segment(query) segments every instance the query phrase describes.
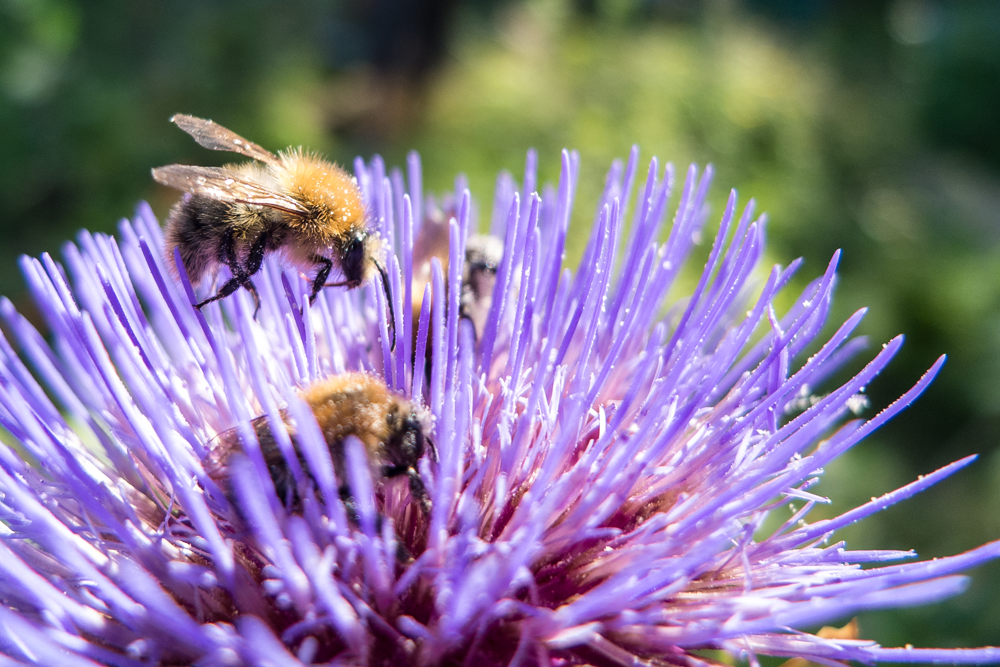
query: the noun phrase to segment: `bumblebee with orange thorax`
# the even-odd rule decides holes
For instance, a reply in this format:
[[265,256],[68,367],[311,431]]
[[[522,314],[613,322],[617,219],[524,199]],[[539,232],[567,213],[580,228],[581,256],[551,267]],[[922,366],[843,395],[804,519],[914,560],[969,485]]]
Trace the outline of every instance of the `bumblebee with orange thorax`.
[[[304,272],[313,271],[310,304],[324,286],[360,287],[378,271],[388,297],[390,285],[382,263],[385,251],[381,238],[369,228],[367,212],[356,180],[341,168],[301,149],[289,149],[276,155],[209,120],[179,114],[170,119],[205,148],[236,153],[257,161],[221,167],[170,165],[151,170],[155,181],[189,194],[174,205],[166,221],[165,237],[168,266],[174,267],[174,252],[177,248],[189,279],[196,284],[225,264],[233,275],[214,295],[194,305],[198,308],[228,296],[243,286],[252,294],[258,311],[261,301],[251,278],[259,271],[265,256],[275,251]],[[325,282],[336,264],[343,280],[332,283]]]
[[[428,437],[431,417],[425,409],[390,390],[379,377],[360,372],[350,372],[325,378],[306,387],[300,394],[311,410],[320,428],[330,452],[342,499],[351,501],[344,447],[344,440],[353,434],[364,446],[376,488],[382,488],[385,479],[406,476],[409,482],[410,497],[426,515],[430,509],[430,502],[417,468],[419,459],[429,450],[431,457],[436,459],[436,452]],[[267,417],[262,415],[250,421],[280,500],[295,506],[299,503],[295,480],[278,444]],[[207,474],[221,484],[231,500],[236,501],[229,482],[228,464],[231,457],[245,448],[236,428],[220,433],[205,462]],[[297,441],[297,428],[287,411],[282,410],[281,417],[303,468],[309,471]]]

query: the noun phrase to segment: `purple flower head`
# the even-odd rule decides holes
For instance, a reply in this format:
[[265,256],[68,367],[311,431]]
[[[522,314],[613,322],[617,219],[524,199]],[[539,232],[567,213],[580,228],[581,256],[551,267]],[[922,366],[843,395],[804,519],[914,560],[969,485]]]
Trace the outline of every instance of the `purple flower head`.
[[[894,338],[853,378],[835,388],[828,377],[865,347],[852,333],[865,313],[854,314],[824,344],[817,340],[830,310],[837,259],[781,313],[774,304],[800,263],[761,272],[765,222],[731,195],[700,280],[691,295],[675,300],[672,289],[708,218],[705,201],[711,174],[691,167],[681,185],[653,159],[642,183],[635,149],[626,164],[611,167],[579,269],[562,266],[579,162],[564,151],[559,184],[536,195],[535,156],[531,153],[521,187],[505,175],[497,183],[490,230],[478,229],[464,183],[438,203],[423,195],[418,157],[411,156],[406,177],[376,160],[354,165],[371,217],[388,245],[389,301],[379,281],[355,290],[325,289],[311,306],[308,280],[269,259],[255,281],[263,302],[258,319],[244,290],[198,312],[194,288],[171,279],[159,225],[145,205],[115,238],[85,233],[65,249],[65,264],[25,258],[21,265],[50,335],[45,339],[4,299],[0,313],[13,340],[0,339],[0,419],[15,445],[0,450],[0,665],[474,665],[696,665],[712,663],[715,649],[756,665],[756,655],[797,656],[816,662],[1000,662],[1000,649],[890,649],[866,640],[815,635],[803,631],[865,610],[928,603],[959,592],[967,581],[957,573],[1000,555],[1000,542],[935,561],[915,561],[912,551],[849,551],[835,531],[934,484],[972,461],[966,458],[838,517],[807,523],[810,509],[827,500],[809,491],[826,465],[915,399],[939,370],[940,359],[913,389],[871,420],[854,417],[864,391],[902,344]],[[330,446],[301,391],[319,380],[349,372],[367,372],[425,415],[428,445],[414,465],[429,502],[422,505],[406,475],[381,475],[369,448],[352,435]],[[486,268],[493,296],[468,291],[472,272],[464,264],[477,233],[503,240],[502,260]],[[296,499],[275,491],[273,464],[257,437],[267,427],[285,459]],[[227,438],[244,443],[222,483],[209,464]],[[432,233],[445,235],[447,252],[425,266],[414,245]],[[397,325],[390,346],[389,307]]]

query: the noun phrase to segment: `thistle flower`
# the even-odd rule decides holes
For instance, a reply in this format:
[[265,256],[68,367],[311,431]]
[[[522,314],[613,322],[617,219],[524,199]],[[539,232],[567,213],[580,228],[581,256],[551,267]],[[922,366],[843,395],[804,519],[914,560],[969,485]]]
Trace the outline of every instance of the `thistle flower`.
[[[310,307],[307,282],[270,261],[255,280],[263,301],[258,320],[245,292],[196,312],[193,287],[170,280],[159,225],[144,204],[116,238],[85,233],[65,249],[65,269],[47,256],[21,264],[50,336],[47,341],[5,299],[0,313],[15,343],[0,339],[0,420],[15,444],[0,450],[0,665],[292,665],[316,663],[375,665],[698,665],[712,662],[711,648],[755,664],[758,653],[817,661],[1000,662],[1000,648],[949,650],[882,647],[871,641],[808,634],[802,630],[864,610],[927,603],[957,593],[966,583],[957,573],[1000,555],[1000,543],[924,563],[901,551],[850,551],[833,537],[838,529],[931,486],[972,461],[963,459],[831,520],[805,521],[812,507],[827,500],[809,491],[824,467],[915,399],[941,367],[941,359],[904,396],[870,420],[852,418],[863,391],[900,347],[901,337],[886,343],[862,371],[839,387],[825,386],[830,375],[865,346],[851,334],[865,313],[857,312],[806,359],[829,314],[837,259],[780,316],[773,305],[800,263],[761,274],[765,222],[731,196],[695,292],[675,302],[668,296],[708,218],[705,203],[711,172],[691,168],[677,194],[672,167],[652,163],[633,205],[638,151],[612,166],[579,270],[562,267],[577,172],[577,156],[563,152],[559,186],[537,195],[533,153],[519,189],[508,175],[498,180],[490,230],[505,246],[481,332],[460,316],[464,247],[475,226],[469,194],[460,183],[452,200],[447,265],[434,259],[422,299],[414,282],[413,242],[441,207],[423,196],[418,158],[411,156],[407,179],[376,160],[355,165],[366,202],[390,248],[390,301],[378,283],[355,291],[328,289]],[[428,407],[436,453],[418,463],[432,508],[419,512],[405,483],[374,479],[357,440],[344,442],[348,480],[337,480],[327,446],[296,389],[347,370],[379,375],[392,390]],[[282,409],[298,423],[300,503],[294,508],[277,497],[249,421],[263,414],[275,425]],[[219,433],[235,427],[249,444],[231,468],[235,497],[221,491],[204,466]],[[398,325],[390,347],[386,312],[391,307]],[[670,210],[674,218],[665,244],[659,241]],[[349,486],[349,508],[337,488]]]

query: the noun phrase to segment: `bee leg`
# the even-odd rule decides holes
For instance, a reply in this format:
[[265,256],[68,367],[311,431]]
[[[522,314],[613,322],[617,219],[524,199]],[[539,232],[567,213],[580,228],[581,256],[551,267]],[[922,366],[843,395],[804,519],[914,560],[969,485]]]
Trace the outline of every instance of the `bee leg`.
[[339,496],[344,506],[349,521],[354,525],[358,525],[360,521],[360,517],[356,503],[351,493],[349,486],[345,484],[340,486],[339,491]]
[[383,474],[386,478],[390,478],[406,474],[409,481],[411,497],[418,502],[425,515],[429,515],[431,504],[421,477],[415,468],[411,466],[396,465],[396,466],[383,466]]
[[256,239],[251,247],[246,265],[243,271],[243,280],[242,284],[251,294],[254,300],[255,308],[253,317],[256,321],[261,305],[259,294],[255,286],[249,278],[260,271],[267,247],[269,239],[268,234],[264,233]]
[[333,267],[333,262],[328,258],[315,253],[311,258],[314,262],[320,266],[313,280],[311,293],[309,299],[310,304],[314,303],[320,290],[325,286],[325,283]]
[[215,295],[195,304],[194,307],[199,310],[206,305],[226,297],[238,290],[243,282],[243,269],[239,266],[236,249],[236,240],[233,234],[228,234],[222,240],[219,251],[219,260],[230,268],[232,275],[231,279],[224,284]]
[[218,293],[194,305],[195,308],[199,310],[206,305],[222,299],[238,290],[241,286],[241,283],[235,279],[231,279],[219,289]]
[[251,280],[248,279],[243,282],[243,287],[247,289],[251,294],[255,304],[255,309],[253,315],[253,319],[256,320],[261,306],[261,302],[259,294],[255,286]]
[[262,234],[254,243],[251,249],[246,267],[240,266],[236,250],[236,240],[233,234],[225,236],[220,249],[220,260],[226,264],[230,269],[232,276],[219,290],[217,294],[199,303],[195,304],[195,308],[200,310],[203,306],[226,297],[243,287],[250,291],[254,299],[256,308],[254,314],[255,320],[260,307],[260,299],[257,290],[249,278],[260,269],[266,249],[268,238],[266,234]]
[[415,468],[411,467],[406,470],[406,474],[409,480],[411,495],[419,502],[424,514],[429,516],[431,508],[431,503],[428,497],[425,486],[419,474]]
[[[422,443],[426,444],[430,451],[431,459],[434,461],[438,461],[438,451],[433,441],[429,438],[423,438]],[[422,452],[422,446],[421,449]]]

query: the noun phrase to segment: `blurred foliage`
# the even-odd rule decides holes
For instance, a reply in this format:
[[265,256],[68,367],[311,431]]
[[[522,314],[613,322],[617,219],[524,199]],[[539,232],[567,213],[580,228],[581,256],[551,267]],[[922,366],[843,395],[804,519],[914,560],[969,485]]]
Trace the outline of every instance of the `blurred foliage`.
[[[501,168],[520,173],[528,146],[538,149],[543,180],[556,180],[561,147],[579,149],[583,163],[570,252],[578,258],[607,165],[634,143],[683,169],[690,161],[717,166],[714,211],[719,212],[730,185],[755,198],[770,217],[770,257],[778,263],[805,256],[799,287],[822,270],[835,248],[844,248],[834,322],[865,304],[872,307],[864,328],[875,346],[904,331],[909,342],[888,372],[869,389],[874,412],[904,392],[941,352],[951,356],[940,377],[917,405],[830,468],[819,490],[835,499],[827,514],[846,509],[973,451],[985,458],[953,480],[844,533],[853,548],[916,548],[924,557],[954,553],[1000,535],[1000,122],[1000,5],[991,1],[878,0],[874,2],[630,0],[540,0],[536,2],[388,0],[249,2],[61,0],[0,0],[0,267],[0,293],[23,299],[16,256],[54,251],[79,228],[108,231],[144,197],[163,215],[177,194],[152,185],[149,168],[168,163],[220,164],[226,156],[208,153],[166,121],[176,111],[211,117],[269,148],[305,144],[342,162],[380,151],[391,165],[401,165],[409,148],[421,150],[429,190],[450,189],[456,172],[466,173],[483,217],[488,217],[494,177]],[[861,616],[861,634],[889,644],[956,645],[1000,644],[1000,566],[978,572],[971,592],[937,607]]]

